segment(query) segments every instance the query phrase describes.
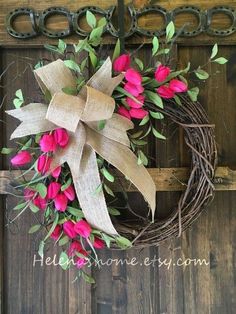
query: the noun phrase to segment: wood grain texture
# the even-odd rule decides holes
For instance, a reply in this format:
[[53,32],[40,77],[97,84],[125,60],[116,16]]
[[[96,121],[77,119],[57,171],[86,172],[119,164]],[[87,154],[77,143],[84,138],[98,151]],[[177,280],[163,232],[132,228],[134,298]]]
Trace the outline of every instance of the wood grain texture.
[[[172,191],[182,191],[185,189],[189,176],[190,168],[149,168],[148,171],[153,179],[155,183],[157,192]],[[227,167],[217,167],[214,182],[216,191],[223,191],[236,190],[236,171],[232,170]],[[0,173],[0,194],[6,194],[11,191],[14,192],[14,189],[11,185],[14,181],[22,172],[18,170],[8,171],[1,170]],[[137,191],[136,187],[129,182],[122,174],[115,170],[110,172],[118,179],[111,185],[112,191],[117,192],[122,191],[123,187],[125,191],[132,192]],[[34,172],[30,172],[24,177],[29,179],[33,176]]]

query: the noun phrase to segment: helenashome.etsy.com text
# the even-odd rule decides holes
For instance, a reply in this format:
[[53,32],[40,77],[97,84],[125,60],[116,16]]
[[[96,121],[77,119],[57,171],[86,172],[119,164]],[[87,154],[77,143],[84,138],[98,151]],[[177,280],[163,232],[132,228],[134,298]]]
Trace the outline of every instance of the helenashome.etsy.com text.
[[[99,258],[92,263],[88,258],[86,264],[89,267],[93,266],[98,267],[109,267],[113,265],[118,266],[125,266],[125,265],[133,267],[137,266],[156,267],[169,269],[172,267],[184,267],[193,266],[197,267],[202,266],[202,267],[207,266],[211,263],[205,258],[193,258],[189,257],[172,259],[173,258],[166,258],[166,259],[158,257],[155,255],[152,257],[145,257],[141,260],[136,257],[128,258],[109,258],[105,259]],[[33,261],[33,267],[42,266],[40,267],[49,266],[60,266],[72,264],[74,263],[73,259],[69,259],[65,261],[64,259],[59,257],[55,254],[52,256],[39,257],[41,256],[34,254]]]

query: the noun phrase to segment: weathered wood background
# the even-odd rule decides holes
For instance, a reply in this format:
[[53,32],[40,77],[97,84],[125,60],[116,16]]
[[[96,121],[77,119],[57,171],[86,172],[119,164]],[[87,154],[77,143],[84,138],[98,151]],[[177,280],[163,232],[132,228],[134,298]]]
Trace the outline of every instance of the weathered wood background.
[[[169,314],[234,314],[236,306],[235,271],[236,192],[232,191],[218,191],[214,200],[194,225],[179,238],[170,240],[161,246],[139,250],[130,250],[126,252],[104,250],[99,255],[104,262],[111,258],[131,260],[135,256],[139,265],[118,265],[114,262],[111,266],[104,266],[100,269],[94,268],[90,271],[96,280],[96,285],[90,286],[82,282],[73,282],[77,270],[62,271],[59,266],[41,266],[39,261],[33,267],[34,255],[38,258],[37,253],[39,237],[35,235],[29,236],[27,232],[30,226],[35,223],[35,217],[27,212],[13,225],[5,227],[12,214],[11,210],[17,201],[11,197],[1,197],[0,223],[1,227],[0,241],[1,283],[1,306],[3,314],[77,314],[134,314],[138,313]],[[177,62],[184,66],[189,59],[194,67],[206,62],[211,51],[211,44],[218,41],[220,53],[230,60],[226,67],[219,67],[210,64],[207,69],[213,76],[205,83],[199,84],[201,89],[201,100],[209,114],[210,120],[216,124],[216,136],[219,152],[219,165],[234,168],[236,164],[235,138],[236,134],[235,78],[236,70],[236,34],[223,38],[214,38],[203,35],[193,38],[179,40],[173,62]],[[20,88],[24,91],[26,99],[38,99],[38,88],[34,80],[30,67],[41,55],[48,55],[42,47],[43,42],[57,42],[41,37],[28,41],[15,40],[7,34],[4,27],[4,19],[8,11],[20,6],[28,6],[40,11],[50,6],[61,5],[72,11],[86,5],[95,5],[106,8],[117,1],[49,1],[0,1],[0,74],[10,65],[6,74],[0,78],[2,105],[0,117],[4,122],[0,124],[0,146],[9,145],[9,135],[16,126],[15,121],[4,114],[4,110],[11,107],[15,91]],[[167,121],[164,128],[168,138],[166,142],[157,142],[151,137],[148,149],[149,155],[153,157],[150,167],[188,167],[189,160],[182,133],[175,125]],[[182,4],[196,5],[203,10],[221,4],[230,6],[236,9],[236,1],[205,1],[201,0],[183,1],[179,0],[171,1],[160,0],[156,3],[169,10]],[[158,210],[160,216],[166,215],[176,203],[180,192],[158,192]],[[141,26],[155,28],[162,20],[151,14],[140,20]],[[208,265],[188,265],[176,266],[179,258],[187,262],[191,259],[205,259]],[[49,26],[53,28],[63,28],[65,24],[60,16],[49,20]],[[222,15],[216,15],[213,23],[225,28],[230,22]],[[151,47],[145,46],[139,56],[149,61]],[[134,205],[141,210],[143,205],[138,195],[133,192],[132,196]],[[157,261],[149,266],[144,266],[144,258],[155,259],[170,264],[165,266]],[[187,21],[193,22],[190,15],[181,15],[176,22],[180,25]],[[20,30],[28,27],[24,17],[20,17],[16,22]],[[0,160],[0,170],[7,170],[9,165],[6,157]],[[135,0],[133,5],[140,7],[151,1]],[[47,255],[52,257],[58,252],[56,248],[51,247]],[[136,37],[133,42],[139,43],[144,40]],[[74,36],[67,42],[75,42],[78,38]],[[217,70],[221,71],[215,76]]]

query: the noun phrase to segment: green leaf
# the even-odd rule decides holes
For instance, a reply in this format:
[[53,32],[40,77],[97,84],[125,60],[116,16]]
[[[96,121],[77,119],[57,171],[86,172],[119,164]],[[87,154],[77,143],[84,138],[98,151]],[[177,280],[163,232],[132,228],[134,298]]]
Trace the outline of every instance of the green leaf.
[[68,87],[70,86],[66,87],[63,87],[62,90],[65,94],[72,95],[77,95],[77,89],[72,87]]
[[217,43],[213,46],[211,55],[210,59],[212,59],[217,55],[218,51],[218,47]]
[[194,87],[189,90],[187,92],[189,96],[192,101],[197,101],[197,97],[199,93],[199,89],[198,87]]
[[148,165],[148,160],[145,154],[140,150],[138,150],[138,162],[137,160],[138,165],[144,164],[142,165],[146,166]]
[[27,203],[25,202],[23,203],[18,204],[12,209],[14,210],[18,210],[23,209],[26,205],[27,207]]
[[140,140],[132,139],[132,141],[135,145],[142,146],[147,144],[147,141],[142,140],[138,139]]
[[88,283],[91,284],[95,284],[95,282],[94,278],[89,275],[86,273],[82,271],[81,274],[82,274],[82,278]]
[[29,230],[28,233],[31,234],[32,234],[38,231],[41,227],[41,225],[39,224],[35,224],[37,225],[33,225]]
[[155,104],[157,106],[161,108],[163,108],[163,103],[161,98],[157,93],[150,91],[146,90],[145,93],[145,94],[151,102]]
[[[81,62],[80,66],[81,70],[82,73],[84,71],[85,67],[87,64],[88,57],[87,59],[87,57]],[[84,78],[80,79],[82,82],[83,79]]]
[[33,213],[37,213],[40,209],[31,202],[29,205],[30,208]]
[[152,56],[154,56],[157,52],[159,48],[159,41],[157,37],[155,36],[154,35],[152,42],[153,47],[152,48]]
[[157,112],[149,111],[150,115],[155,119],[159,120],[164,119],[164,115],[161,113]]
[[7,155],[12,153],[14,150],[14,148],[9,148],[3,147],[1,150],[1,154]]
[[86,20],[88,24],[92,29],[95,28],[97,23],[95,15],[91,12],[89,11],[87,11],[86,14]]
[[61,252],[59,259],[59,264],[63,270],[64,270],[68,269],[69,265],[69,258],[66,252]]
[[103,32],[103,27],[101,26],[102,27],[98,27],[92,30],[92,33],[91,31],[89,39],[92,40],[96,39],[100,40],[101,37]]
[[117,58],[119,57],[120,53],[120,39],[117,39],[117,40],[114,50],[112,58],[112,62],[113,61]]
[[69,178],[66,183],[61,186],[61,190],[62,192],[66,190],[72,183],[72,178]]
[[93,68],[96,68],[97,62],[98,60],[95,54],[91,51],[89,53],[89,57],[92,64]]
[[202,69],[198,69],[194,71],[195,75],[200,79],[203,80],[208,78],[209,76],[209,74],[205,71]]
[[165,136],[160,133],[153,127],[152,128],[152,132],[153,134],[156,138],[165,140],[167,138]]
[[84,216],[83,212],[82,211],[82,210],[69,206],[68,205],[67,210],[68,212],[74,216],[78,218],[83,218]]
[[112,197],[116,197],[115,196],[112,190],[105,184],[104,183],[104,188],[107,193],[108,194],[112,196]]
[[106,120],[100,120],[98,123],[97,130],[98,128],[98,132],[99,131],[103,130],[106,124]]
[[41,241],[39,245],[39,247],[38,252],[39,256],[43,258],[44,253],[44,249],[45,243],[44,241]]
[[120,211],[113,207],[108,207],[109,214],[114,215],[112,216],[116,216],[120,215]]
[[45,198],[47,194],[47,186],[46,188],[45,184],[41,183],[38,183],[35,188],[35,189],[39,194],[42,198]]
[[16,98],[13,100],[13,103],[16,109],[20,108],[23,103],[24,102],[20,99]]
[[38,61],[35,65],[34,68],[35,70],[42,67],[43,66],[43,62],[42,61]]
[[113,175],[105,168],[105,167],[101,169],[101,172],[106,179],[111,182],[114,182],[115,179]]
[[59,246],[62,246],[68,243],[69,241],[69,237],[67,236],[65,236],[61,238],[58,243]]
[[143,71],[144,67],[144,65],[142,61],[138,58],[135,58],[134,60],[135,62],[138,66],[141,71]]
[[57,224],[58,224],[59,216],[58,212],[56,212],[55,215],[55,217],[52,225],[49,231],[44,239],[45,242],[49,237],[50,237],[54,230]]
[[106,26],[107,23],[106,18],[107,17],[103,17],[99,19],[98,24],[97,22],[98,27],[102,27]]
[[117,238],[115,239],[117,244],[120,248],[125,249],[132,247],[132,243],[127,238],[120,236],[119,237],[115,237]]
[[98,185],[94,193],[95,195],[100,193],[101,192],[103,187],[102,183]]
[[23,90],[19,89],[15,92],[15,96],[21,100],[24,101],[23,94],[22,95],[22,91]]
[[175,102],[180,106],[182,106],[181,100],[180,100],[179,96],[175,95],[174,98]]
[[51,92],[47,89],[46,88],[44,96],[46,101],[49,102],[51,101],[52,97]]
[[79,65],[73,60],[64,60],[64,64],[70,69],[80,73],[81,71]]
[[63,54],[65,51],[67,46],[65,42],[63,40],[59,39],[58,46],[58,50]]
[[104,233],[102,233],[102,238],[105,242],[107,247],[110,248],[111,241],[112,242],[115,240],[113,238],[108,235]]
[[220,57],[212,61],[219,64],[224,64],[228,62],[228,60],[227,59],[223,57]]
[[156,56],[164,54],[168,54],[170,51],[170,49],[168,48],[164,48],[166,49],[161,49],[160,51],[156,53]]
[[146,123],[150,120],[149,115],[146,115],[141,121],[139,124],[139,126],[144,126],[142,125],[148,124]]
[[45,43],[44,48],[54,53],[56,53],[62,55],[64,54],[59,51],[58,47],[51,45],[46,44]]
[[32,144],[32,138],[31,138],[22,146],[21,150],[26,150],[30,148]]
[[167,26],[166,29],[166,39],[168,43],[173,37],[175,33],[175,26],[172,20]]

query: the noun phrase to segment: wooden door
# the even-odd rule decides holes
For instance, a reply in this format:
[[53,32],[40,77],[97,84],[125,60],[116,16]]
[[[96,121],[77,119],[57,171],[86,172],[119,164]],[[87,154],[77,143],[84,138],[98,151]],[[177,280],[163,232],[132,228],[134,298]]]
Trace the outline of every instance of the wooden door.
[[[235,269],[236,195],[234,191],[221,191],[216,193],[214,200],[193,226],[178,238],[169,240],[159,247],[146,248],[141,250],[117,251],[104,250],[98,255],[107,265],[90,270],[97,283],[92,286],[83,282],[73,281],[75,277],[75,270],[64,272],[59,266],[47,265],[45,258],[42,266],[37,253],[39,240],[38,236],[28,236],[28,230],[36,218],[28,212],[13,224],[6,226],[12,216],[12,209],[17,200],[10,196],[1,197],[0,232],[1,292],[1,306],[3,314],[91,314],[125,314],[148,313],[163,314],[225,314],[236,313]],[[176,49],[176,54],[173,61],[186,64],[189,59],[193,66],[207,62],[213,43],[218,42],[220,53],[229,60],[227,66],[220,68],[220,73],[214,75],[218,68],[210,64],[205,67],[212,75],[211,79],[201,85],[200,99],[207,111],[211,121],[216,124],[216,137],[219,154],[219,165],[234,168],[236,159],[235,139],[236,135],[235,77],[236,71],[236,35],[234,27],[231,34],[225,33],[207,34],[205,29],[199,36],[180,37]],[[84,6],[96,6],[106,9],[112,5],[116,5],[116,1],[103,0],[63,1],[31,1],[0,0],[0,73],[5,73],[1,77],[1,104],[0,119],[4,121],[0,125],[0,146],[8,146],[9,136],[15,127],[15,123],[5,115],[4,110],[11,108],[15,90],[20,88],[25,91],[25,99],[37,99],[38,88],[32,74],[31,67],[42,56],[47,57],[48,53],[42,48],[45,42],[56,43],[57,39],[51,39],[42,35],[29,39],[15,39],[6,32],[4,21],[7,13],[19,7],[31,7],[36,11],[41,12],[49,6],[64,6],[72,13]],[[168,138],[167,142],[158,142],[150,141],[148,152],[153,158],[152,167],[188,167],[189,160],[186,148],[183,143],[183,133],[173,123],[167,122],[165,132]],[[181,5],[195,6],[203,11],[208,9],[208,19],[210,19],[212,8],[217,5],[223,7],[212,16],[211,27],[221,30],[229,28],[232,23],[232,13],[235,17],[236,0],[226,1],[170,1],[162,0],[158,1],[132,0],[133,5],[138,9],[142,9],[145,4],[155,3],[170,12]],[[176,203],[179,196],[179,192],[159,192],[158,197],[158,208],[161,215],[165,215]],[[158,14],[151,12],[139,17],[138,25],[146,30],[160,29],[164,19]],[[197,23],[195,14],[182,12],[176,16],[175,23],[180,26],[187,22],[194,28]],[[67,24],[63,16],[57,16],[47,20],[51,29],[64,28]],[[28,32],[29,26],[25,16],[19,16],[15,22],[16,28]],[[148,61],[150,54],[150,45],[146,44],[140,51],[141,57]],[[140,34],[128,39],[131,44],[138,45],[145,39]],[[9,170],[8,158],[1,156],[0,170]],[[78,36],[74,34],[66,39],[68,43],[77,42]],[[59,251],[52,246],[46,255],[52,257]],[[133,195],[133,201],[139,206],[139,196]],[[117,259],[127,260],[123,265],[115,263]],[[135,266],[130,264],[134,256],[137,262]],[[145,266],[144,261],[149,258],[150,266]],[[115,42],[109,37],[106,42]],[[125,26],[129,27],[129,16]]]

